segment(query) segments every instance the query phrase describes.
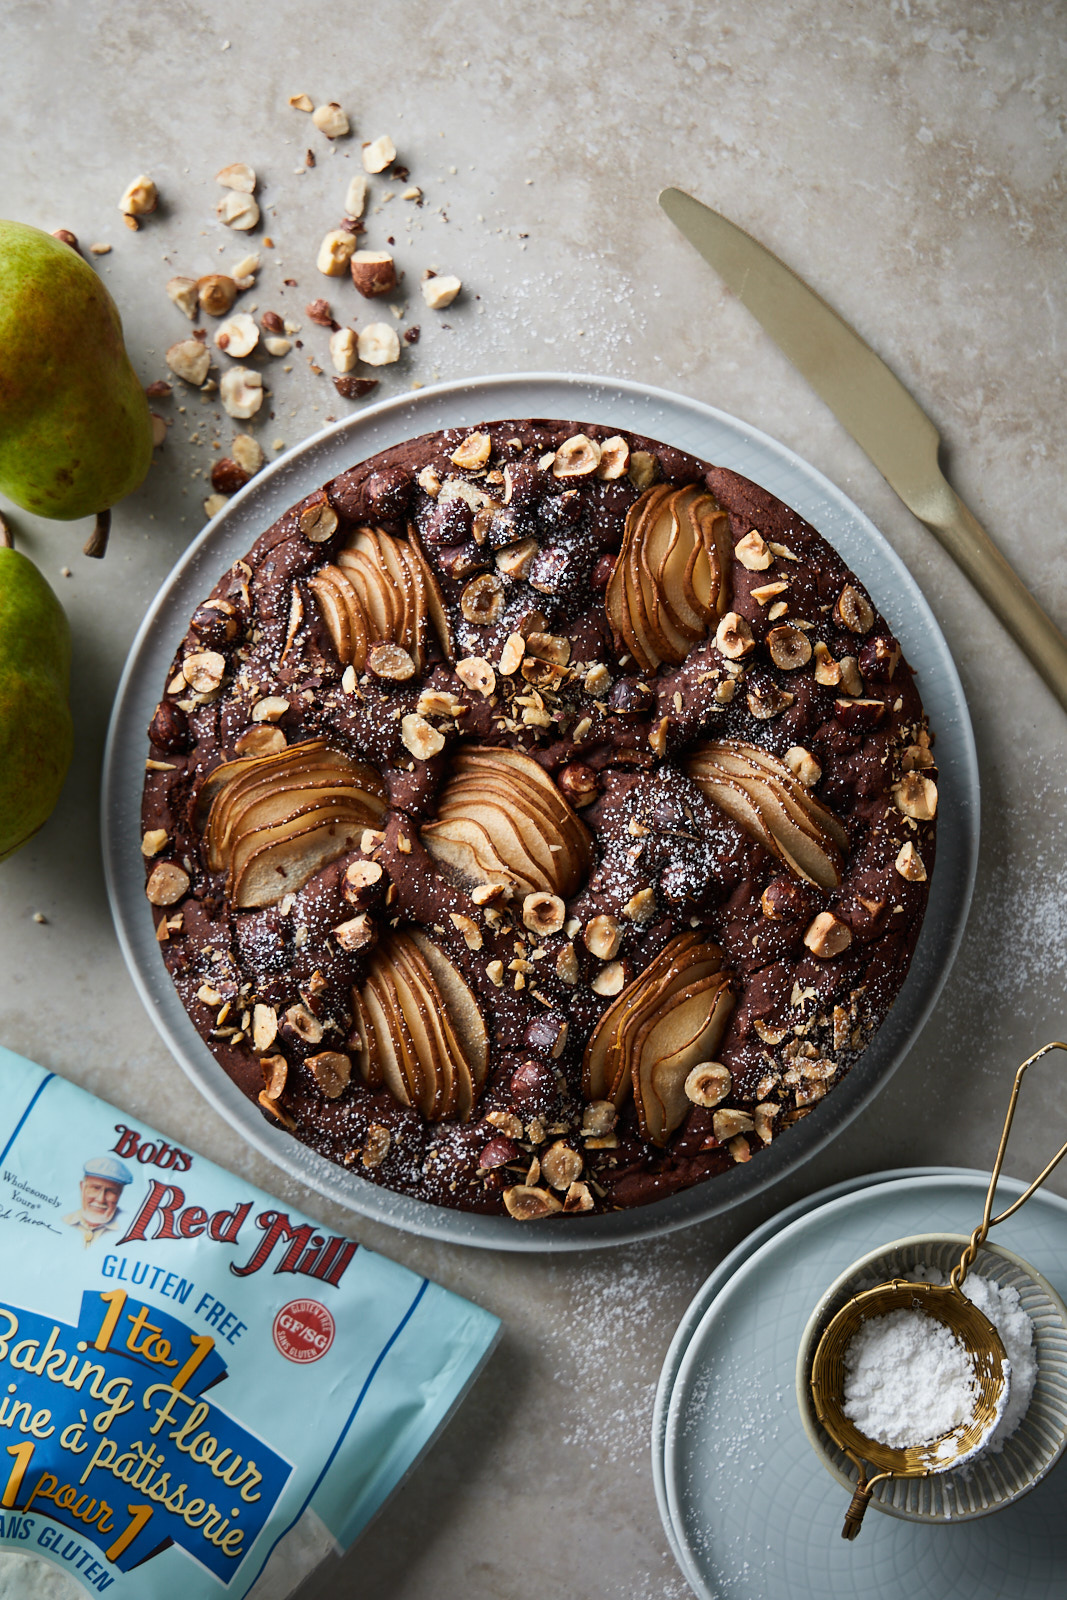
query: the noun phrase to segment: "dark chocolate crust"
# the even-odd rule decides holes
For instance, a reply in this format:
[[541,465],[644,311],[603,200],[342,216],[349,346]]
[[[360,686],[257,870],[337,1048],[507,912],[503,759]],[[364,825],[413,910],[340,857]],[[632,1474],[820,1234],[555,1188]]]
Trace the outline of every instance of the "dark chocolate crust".
[[[836,603],[846,585],[870,598],[828,543],[793,511],[744,477],[629,433],[630,472],[614,479],[554,476],[548,456],[579,432],[602,445],[614,429],[542,419],[478,425],[493,447],[485,468],[463,471],[451,461],[468,430],[426,434],[350,468],[285,513],[211,592],[232,611],[200,607],[177,651],[153,727],[143,806],[144,833],[155,836],[147,869],[171,862],[190,878],[187,893],[153,910],[163,957],[190,1017],[221,1066],[250,1098],[259,1101],[265,1078],[249,1032],[253,1006],[310,1005],[325,1031],[314,1046],[284,1028],[271,1048],[289,1063],[281,1112],[297,1138],[368,1180],[430,1202],[479,1212],[503,1212],[505,1190],[525,1183],[534,1158],[561,1141],[581,1156],[582,1208],[602,1211],[648,1203],[754,1157],[834,1089],[863,1051],[905,981],[930,886],[895,865],[909,841],[932,872],[935,822],[901,814],[892,791],[913,767],[936,779],[914,678],[880,614],[861,632],[843,626]],[[372,857],[385,869],[365,905],[379,927],[421,925],[443,949],[473,990],[492,1041],[488,1079],[468,1121],[431,1122],[353,1072],[342,1094],[329,1099],[303,1061],[318,1049],[352,1053],[352,989],[366,970],[368,951],[344,952],[329,934],[354,912],[341,887],[356,850],[322,869],[297,893],[263,909],[235,910],[205,859],[197,798],[203,782],[253,723],[253,706],[272,695],[289,704],[277,723],[290,745],[316,737],[375,766],[387,785],[390,808]],[[663,1149],[642,1140],[632,1098],[607,1136],[583,1135],[582,1056],[588,1037],[611,1001],[590,986],[602,964],[573,933],[597,914],[615,915],[645,887],[655,891],[655,916],[626,926],[618,958],[635,978],[675,935],[694,926],[723,949],[737,1001],[717,1056],[733,1076],[726,1107],[763,1116],[738,1136],[715,1138],[715,1111],[695,1105]],[[418,828],[435,817],[435,797],[457,741],[525,749],[554,777],[576,762],[595,775],[596,799],[578,813],[594,836],[590,877],[567,903],[568,929],[537,939],[514,909],[484,917],[464,883],[423,849]],[[704,484],[729,518],[731,546],[754,530],[780,551],[767,571],[732,562],[729,604],[751,628],[756,647],[739,662],[727,661],[710,635],[680,667],[643,675],[612,633],[603,593],[644,473],[675,485]],[[364,523],[419,542],[437,576],[451,619],[455,660],[475,655],[497,664],[506,638],[531,626],[571,640],[571,669],[531,719],[515,701],[530,685],[501,678],[489,699],[465,685],[435,642],[421,678],[391,683],[365,673],[352,691],[308,581]],[[701,794],[680,763],[696,743],[740,739],[779,757],[802,746],[822,768],[815,795],[847,825],[849,848],[839,888],[796,885],[786,916],[767,916],[760,897],[783,876],[781,863]],[[783,575],[788,583],[788,620],[802,619],[833,661],[855,663],[851,691],[817,680],[814,662],[788,673],[773,664],[766,643],[772,606],[752,592]],[[487,625],[464,621],[458,600],[474,574],[494,571],[496,553],[532,537],[538,550],[524,578],[503,577],[500,614]],[[466,711],[432,720],[447,742],[431,760],[415,760],[401,741],[401,722],[426,690],[443,692]],[[840,955],[818,957],[803,942],[813,917],[828,910],[849,928],[852,942]],[[227,662],[222,688],[196,694],[181,677],[184,659],[209,649]],[[338,521],[330,540],[314,544],[300,531],[307,509],[329,504]],[[435,492],[434,481],[463,480],[491,504],[474,533],[476,505]],[[571,942],[578,962],[576,984],[556,976],[556,955]],[[584,681],[597,662],[611,673],[610,692],[591,693]],[[478,920],[483,946],[472,951],[453,917]],[[500,470],[507,464],[512,493],[504,506]],[[503,985],[487,974],[493,961],[503,964]],[[552,1056],[564,1020],[566,1045]]]

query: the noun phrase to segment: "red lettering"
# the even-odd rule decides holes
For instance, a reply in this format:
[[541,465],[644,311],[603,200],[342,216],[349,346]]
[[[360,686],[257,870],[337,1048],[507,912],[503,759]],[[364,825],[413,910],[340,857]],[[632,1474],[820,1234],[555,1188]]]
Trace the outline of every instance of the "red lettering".
[[331,1237],[309,1275],[338,1287],[347,1266],[358,1248],[357,1243],[340,1237]]
[[181,1172],[185,1172],[191,1169],[192,1157],[187,1153],[175,1148],[171,1160],[168,1164],[171,1168]]
[[208,1231],[211,1239],[230,1244],[237,1244],[239,1232],[251,1209],[252,1203],[246,1202],[239,1205],[232,1211],[218,1211],[211,1218]]
[[277,1243],[291,1241],[275,1272],[296,1270],[296,1263],[315,1229],[310,1224],[294,1228],[287,1214],[279,1211],[268,1211],[257,1215],[255,1222],[264,1235],[246,1264],[241,1268],[230,1262],[230,1270],[237,1276],[246,1276],[258,1270],[268,1261]]
[[115,1130],[120,1136],[118,1141],[112,1148],[116,1154],[122,1157],[131,1157],[136,1154],[139,1143],[139,1135],[134,1131],[123,1124],[115,1125]]
[[179,1221],[179,1232],[183,1238],[197,1237],[203,1234],[208,1222],[208,1214],[205,1209],[197,1206],[191,1206],[182,1212]]
[[149,1224],[156,1220],[156,1228],[152,1237],[174,1239],[179,1237],[175,1222],[175,1215],[184,1204],[185,1196],[180,1188],[153,1180],[148,1195],[119,1244],[147,1239]]
[[155,1163],[157,1156],[157,1146],[153,1143],[143,1143],[136,1152],[136,1157],[138,1161],[144,1164]]

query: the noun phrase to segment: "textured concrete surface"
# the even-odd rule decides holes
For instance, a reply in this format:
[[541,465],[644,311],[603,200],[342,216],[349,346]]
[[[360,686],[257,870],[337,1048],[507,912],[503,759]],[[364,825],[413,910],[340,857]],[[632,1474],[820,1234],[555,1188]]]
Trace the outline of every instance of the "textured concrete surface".
[[[1061,626],[1067,626],[1063,89],[1067,34],[1063,4],[933,0],[758,0],[747,6],[601,1],[273,4],[39,0],[6,6],[0,116],[0,208],[8,215],[114,247],[96,262],[121,307],[134,362],[146,382],[164,375],[162,351],[190,327],[163,294],[172,272],[196,275],[259,248],[264,270],[246,300],[301,321],[304,349],[263,366],[273,393],[254,429],[267,447],[294,443],[349,407],[307,363],[326,365],[326,334],[302,317],[305,301],[324,292],[350,317],[363,311],[350,285],[336,290],[313,272],[317,240],[334,222],[362,140],[388,131],[426,199],[421,209],[396,197],[368,217],[368,247],[392,234],[406,279],[397,303],[422,339],[380,377],[379,397],[444,378],[528,369],[598,372],[654,382],[716,404],[775,434],[830,476],[876,521],[916,575],[954,651],[971,706],[982,768],[984,841],[970,929],[935,1016],[873,1108],[790,1182],[720,1221],[615,1253],[557,1260],[482,1254],[416,1240],[332,1211],[238,1142],[172,1064],[136,998],[111,928],[99,856],[98,776],[109,707],[125,653],[147,603],[203,519],[204,469],[234,430],[212,401],[183,394],[158,407],[172,425],[145,486],[116,512],[112,553],[98,566],[78,553],[86,530],[14,516],[19,540],[58,589],[74,625],[77,757],[56,816],[0,873],[0,1039],[385,1252],[489,1306],[506,1320],[506,1339],[467,1407],[354,1552],[306,1592],[378,1600],[490,1600],[529,1591],[571,1597],[677,1600],[688,1591],[669,1554],[652,1494],[647,1445],[654,1383],[674,1325],[715,1260],[773,1208],[844,1175],[907,1163],[990,1163],[1012,1068],[1039,1043],[1067,1033],[1067,821],[1064,714],[943,553],[746,313],[662,218],[654,199],[666,182],[689,188],[753,231],[802,273],[887,358],[940,428],[953,482]],[[1055,1057],[1024,1101],[1007,1170],[1026,1175],[1067,1131],[1065,1072]],[[216,170],[239,159],[259,172],[265,222],[253,236],[231,235],[215,221]],[[332,147],[286,99],[299,91],[346,105],[356,134]],[[126,184],[143,170],[156,178],[164,203],[135,235],[115,209]],[[425,312],[416,284],[425,265],[461,275],[467,292],[447,314]],[[0,1561],[0,1595],[28,1594],[25,1572]]]

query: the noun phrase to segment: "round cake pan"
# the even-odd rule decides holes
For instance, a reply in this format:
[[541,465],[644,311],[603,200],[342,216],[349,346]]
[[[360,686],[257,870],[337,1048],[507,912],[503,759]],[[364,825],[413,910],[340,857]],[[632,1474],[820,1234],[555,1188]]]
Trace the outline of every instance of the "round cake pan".
[[[154,600],[131,647],[113,710],[104,762],[102,824],[108,890],[121,948],[149,1014],[179,1064],[226,1122],[295,1179],[363,1215],[428,1237],[487,1248],[526,1251],[571,1251],[625,1243],[691,1224],[730,1209],[799,1167],[857,1116],[903,1060],[935,1004],[962,938],[976,871],[979,818],[977,759],[966,702],[950,653],[926,600],[905,566],[868,518],[822,474],[768,435],[708,405],[635,382],[554,374],[525,374],[449,383],[379,403],[322,431],[264,468],[205,528],[184,554]],[[887,1019],[848,1076],[809,1116],[743,1166],[663,1200],[633,1210],[526,1223],[453,1211],[387,1191],[321,1157],[266,1121],[218,1066],[184,1011],[160,956],[144,894],[139,814],[148,726],[176,645],[196,605],[230,563],[244,555],[261,532],[303,494],[351,464],[424,431],[520,417],[547,417],[594,422],[645,434],[748,476],[799,512],[828,539],[869,590],[893,628],[914,671],[937,740],[941,826],[927,912],[907,980]]]
[[[1053,1468],[1067,1445],[1067,1308],[1050,1283],[1018,1255],[999,1246],[983,1245],[969,1275],[983,1276],[1018,1292],[1021,1305],[1033,1322],[1038,1371],[1028,1412],[999,1452],[980,1454],[960,1469],[923,1477],[882,1479],[872,1491],[871,1507],[909,1521],[937,1524],[988,1516],[1019,1499]],[[914,1235],[891,1243],[859,1259],[829,1287],[812,1314],[802,1336],[796,1371],[796,1391],[803,1426],[821,1462],[851,1496],[857,1481],[856,1467],[820,1424],[809,1385],[814,1352],[823,1331],[847,1300],[862,1290],[895,1277],[910,1278],[920,1266],[949,1275],[969,1241],[965,1235]]]

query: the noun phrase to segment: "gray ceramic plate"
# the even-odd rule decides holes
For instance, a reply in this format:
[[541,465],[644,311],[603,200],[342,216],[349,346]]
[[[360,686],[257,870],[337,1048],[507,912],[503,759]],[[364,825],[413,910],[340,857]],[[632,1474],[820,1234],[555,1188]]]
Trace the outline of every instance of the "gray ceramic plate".
[[[698,402],[635,383],[560,375],[519,375],[448,384],[374,405],[313,437],[266,467],[200,534],[163,585],[135,639],[119,686],[105,756],[103,784],[103,846],[110,901],[125,959],[150,1015],[175,1057],[216,1110],[239,1132],[294,1178],[366,1216],[430,1237],[484,1247],[534,1251],[575,1250],[625,1242],[686,1225],[728,1209],[798,1167],[856,1116],[905,1057],[936,1001],[959,945],[971,897],[977,857],[979,809],[977,762],[967,708],[955,666],[929,606],[906,568],[870,521],[831,482],[785,447],[733,417]],[[812,1114],[750,1163],[678,1195],[636,1210],[539,1226],[452,1212],[384,1190],[325,1160],[272,1126],[226,1077],[188,1020],[160,958],[144,896],[139,817],[148,725],[175,648],[196,605],[221,574],[295,500],[348,465],[424,431],[520,417],[560,417],[640,432],[747,475],[797,510],[827,537],[868,588],[901,641],[937,735],[941,824],[928,910],[907,982],[886,1023],[849,1076]]]
[[[1024,1498],[995,1515],[933,1526],[869,1511],[854,1544],[840,1538],[850,1492],[824,1470],[804,1430],[794,1391],[797,1354],[808,1318],[828,1286],[858,1258],[892,1240],[920,1232],[968,1234],[980,1219],[989,1174],[947,1168],[940,1176],[923,1173],[832,1198],[777,1232],[738,1267],[711,1301],[688,1341],[672,1388],[664,1440],[664,1476],[670,1520],[687,1578],[702,1600],[904,1600],[921,1595],[951,1600],[1059,1600],[1067,1568],[1067,1520],[1063,1515],[1064,1473],[1055,1469]],[[998,1243],[1024,1257],[1062,1295],[1067,1282],[1067,1202],[1043,1189],[997,1229]],[[1018,1197],[1026,1185],[1002,1177],[998,1193],[1002,1203]]]

